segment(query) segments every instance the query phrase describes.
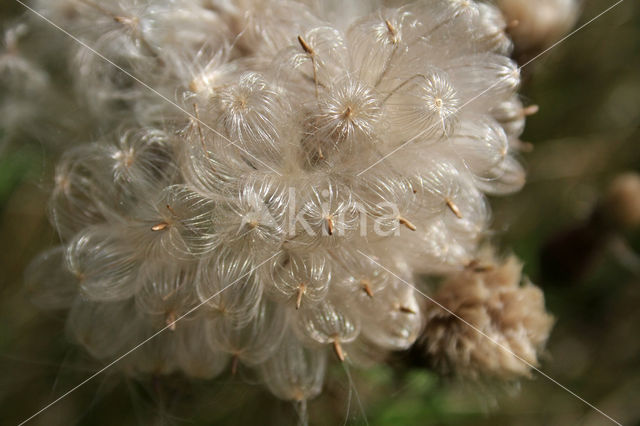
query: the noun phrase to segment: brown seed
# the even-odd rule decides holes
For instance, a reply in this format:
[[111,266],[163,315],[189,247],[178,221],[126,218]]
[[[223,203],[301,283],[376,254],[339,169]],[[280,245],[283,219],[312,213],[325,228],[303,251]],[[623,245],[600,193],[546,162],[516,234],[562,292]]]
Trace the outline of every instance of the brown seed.
[[417,227],[412,223],[410,221],[403,217],[399,217],[398,219],[400,224],[403,225],[412,231],[416,231]]
[[343,115],[345,119],[350,120],[351,117],[353,113],[353,110],[351,106],[347,106],[347,107],[345,110]]
[[458,207],[452,200],[448,199],[446,199],[446,203],[450,210],[460,219],[462,218],[462,215]]
[[167,314],[167,316],[165,320],[167,326],[171,331],[175,331],[176,327],[176,315],[174,311],[172,311]]
[[175,293],[176,289],[173,289],[173,290],[166,294],[162,296],[161,300],[165,301],[169,300]]
[[173,209],[168,203],[166,206],[166,207],[173,216],[177,216],[176,212]]
[[152,226],[151,230],[154,231],[162,231],[166,229],[169,225],[165,222],[162,222]]
[[476,259],[474,259],[467,264],[466,267],[467,268],[477,273],[482,273],[490,271],[494,269],[494,266],[489,264],[480,264],[480,262]]
[[367,295],[371,298],[373,298],[373,293],[371,289],[369,280],[365,279],[362,279],[360,282],[362,288]]
[[404,313],[411,314],[416,314],[416,311],[408,307],[404,306],[399,306],[399,311]]
[[327,216],[326,219],[327,231],[330,236],[333,235],[334,227],[332,216]]
[[316,62],[315,52],[300,35],[297,38],[301,46],[306,53],[310,55],[311,60],[313,68],[313,77],[315,88],[315,95],[317,100],[319,93],[319,87]]
[[306,290],[306,286],[304,283],[300,283],[298,287],[296,302],[296,309],[299,309],[301,305],[303,294],[304,294]]
[[341,362],[344,362],[345,358],[345,354],[344,353],[341,345],[338,339],[334,337],[333,344],[334,351],[336,355]]
[[530,142],[523,141],[519,141],[519,148],[521,152],[529,153],[533,151],[534,149],[534,145]]
[[394,44],[397,43],[397,31],[390,21],[387,19],[386,18],[385,23],[389,32],[392,37],[392,41]]
[[315,52],[314,51],[306,42],[299,34],[297,38],[300,44],[304,51],[310,55],[314,55]]
[[522,115],[526,117],[526,116],[530,116],[536,114],[539,110],[539,106],[537,105],[531,105],[522,109]]

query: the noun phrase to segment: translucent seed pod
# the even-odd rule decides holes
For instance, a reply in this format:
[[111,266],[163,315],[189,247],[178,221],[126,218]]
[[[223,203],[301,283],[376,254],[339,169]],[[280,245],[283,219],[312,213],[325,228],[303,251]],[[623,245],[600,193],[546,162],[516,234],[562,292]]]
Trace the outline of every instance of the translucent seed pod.
[[520,83],[520,73],[516,63],[507,57],[495,54],[482,53],[473,55],[465,55],[450,61],[441,67],[449,74],[453,85],[457,90],[461,104],[466,110],[482,112],[493,107],[506,100],[510,99],[518,88]]
[[259,159],[271,156],[275,153],[279,153],[282,148],[283,140],[281,136],[283,124],[288,122],[288,118],[291,114],[286,98],[278,92],[278,88],[271,85],[260,74],[253,72],[248,72],[241,75],[236,83],[221,90],[214,96],[213,101],[214,116],[216,117],[216,128],[222,130],[229,140]]
[[[360,327],[359,318],[351,311],[345,307],[326,299],[320,303],[312,306],[304,306],[296,313],[292,315],[290,321],[292,322],[294,329],[299,336],[310,344],[316,343],[325,344],[332,344],[338,353],[341,344],[350,342],[356,339],[360,332]],[[338,355],[342,360],[342,355]]]
[[[75,228],[103,222],[121,223],[124,219],[135,215],[139,206],[143,206],[166,186],[176,180],[178,173],[169,141],[166,134],[158,130],[143,129],[138,131],[125,132],[116,145],[96,143],[88,146],[76,148],[69,153],[56,172],[56,186],[52,194],[53,218],[61,233],[66,234],[66,228]],[[71,221],[77,222],[72,226]],[[96,217],[82,217],[83,215]]]
[[477,30],[476,21],[480,15],[478,3],[474,1],[456,0],[439,0],[431,3],[427,9],[422,3],[415,2],[402,8],[413,13],[421,24],[420,30],[412,47],[412,54],[407,57],[419,58],[428,57],[432,65],[440,66],[452,58],[480,50],[473,44],[473,36],[469,34]]
[[[131,349],[144,340],[149,339],[146,343],[138,347],[130,354],[118,363],[131,374],[137,376],[141,374],[148,375],[166,375],[171,374],[179,370],[179,358],[177,353],[178,345],[177,333],[166,331],[160,333],[150,339],[150,337],[166,327],[164,320],[154,321],[154,317],[146,317],[142,320],[145,321],[144,334],[138,341],[131,345],[126,349]],[[200,357],[205,354],[199,354]]]
[[351,79],[344,79],[333,83],[329,89],[321,94],[317,102],[312,103],[312,109],[306,123],[306,133],[304,144],[309,156],[317,156],[330,161],[335,161],[346,155],[350,155],[363,149],[368,149],[377,142],[383,129],[381,104],[378,93],[359,80]]
[[77,277],[68,270],[65,260],[65,246],[58,246],[42,253],[32,260],[26,270],[24,280],[31,299],[37,306],[48,309],[65,309],[71,306],[79,290],[79,282]]
[[141,37],[148,42],[159,56],[165,59],[166,53],[179,48],[183,50],[196,50],[207,44],[219,46],[224,43],[232,40],[234,36],[230,31],[228,23],[220,13],[198,2],[193,2],[189,0],[174,0],[170,2],[151,3],[143,16],[140,26]]
[[393,281],[392,277],[385,269],[380,266],[381,260],[375,256],[368,254],[364,255],[357,252],[348,255],[332,258],[338,265],[334,281],[334,286],[344,292],[349,299],[353,299],[355,304],[365,303],[383,292],[386,287]]
[[437,220],[429,223],[425,230],[420,230],[407,236],[402,242],[393,240],[387,251],[398,253],[402,248],[405,259],[415,273],[448,273],[456,270],[472,261],[478,242],[478,234],[469,235],[461,234],[453,234],[446,223],[442,220]]
[[290,304],[298,309],[303,305],[314,304],[324,299],[329,290],[331,279],[331,266],[322,255],[309,254],[305,255],[284,252],[266,264],[268,271],[265,275],[264,282],[266,292],[273,298]]
[[[198,263],[194,262],[170,262],[147,263],[142,267],[139,276],[142,284],[135,295],[136,306],[142,312],[148,315],[159,315],[165,317],[165,322],[173,329],[177,328],[175,324],[171,325],[173,321],[192,311],[200,302],[194,291],[196,283]],[[196,315],[194,311],[190,316]]]
[[422,160],[420,169],[414,173],[412,186],[416,192],[416,199],[421,212],[428,216],[451,216],[462,219],[464,206],[472,201],[464,197],[473,186],[473,178],[456,159],[439,155],[428,156],[428,151],[420,154]]
[[321,392],[325,374],[327,359],[327,354],[325,350],[311,349],[306,349],[290,331],[284,338],[280,350],[261,366],[260,370],[265,384],[273,394],[284,400],[303,401],[313,398]]
[[53,2],[45,0],[36,0],[33,4],[33,6],[37,11],[60,25],[67,25],[76,17],[81,14],[86,14],[91,8],[83,2],[79,2],[76,0],[60,0]]
[[117,216],[118,205],[115,199],[115,190],[110,171],[105,165],[105,160],[108,156],[105,149],[96,145],[89,145],[76,148],[68,152],[56,168],[55,184],[50,201],[50,209],[51,219],[62,240],[69,240],[79,231],[88,226],[103,223],[109,218]]
[[285,224],[286,202],[288,195],[275,179],[248,179],[241,187],[217,203],[211,213],[211,217],[214,222],[214,227],[209,235],[203,236],[210,238],[212,247],[227,246],[246,252],[248,256],[259,259],[271,254],[280,246],[285,236]]
[[307,7],[299,2],[286,0],[282,1],[270,1],[263,2],[253,2],[251,6],[240,12],[241,16],[240,28],[247,28],[241,35],[239,42],[240,46],[259,56],[270,57],[295,42],[298,35],[303,34],[310,29],[323,24]]
[[140,284],[138,274],[140,265],[142,260],[131,243],[124,236],[121,229],[106,225],[90,227],[79,233],[67,248],[66,256],[70,271],[78,278],[82,292],[89,300],[100,301],[111,301],[127,299],[137,292]]
[[454,233],[458,232],[471,238],[486,230],[490,214],[490,208],[485,196],[476,187],[465,187],[463,190],[464,196],[467,202],[458,207],[461,218],[454,215],[446,215],[442,218],[447,225]]
[[131,66],[137,71],[152,70],[157,72],[146,74],[154,80],[149,82],[155,87],[159,87],[155,83],[162,80],[170,70],[169,65],[172,52],[178,47],[184,52],[196,50],[207,43],[218,45],[228,41],[232,38],[227,25],[218,13],[197,3],[180,0],[169,2],[154,2],[149,4],[136,1],[126,0],[119,2],[104,2],[100,4],[89,2],[81,2],[85,8],[70,22],[78,32],[85,33],[104,49],[100,51],[113,60]]
[[371,341],[380,347],[389,350],[406,350],[413,344],[418,337],[422,327],[422,318],[415,292],[411,286],[394,277],[391,285],[385,287],[382,293],[365,303],[357,303],[354,308],[361,314],[362,322],[362,337]]
[[231,145],[235,143],[214,129],[214,124],[211,120],[200,114],[200,107],[194,103],[194,117],[181,132],[184,144],[179,147],[181,151],[179,160],[180,168],[187,184],[195,191],[206,197],[212,197],[219,196],[237,185],[240,177],[246,174],[256,171],[256,164],[261,165],[247,153],[242,153]]
[[165,188],[160,195],[159,199],[152,205],[148,216],[141,218],[145,225],[140,231],[151,237],[156,238],[162,250],[166,253],[176,258],[183,259],[202,254],[208,253],[216,247],[216,242],[211,240],[209,236],[213,231],[213,221],[212,212],[215,205],[213,201],[194,192],[185,185],[174,185]]
[[151,203],[139,205],[132,211],[136,217],[122,217],[122,224],[117,225],[122,229],[122,238],[138,255],[141,261],[160,262],[170,260],[185,259],[189,258],[189,250],[182,237],[178,220],[175,216],[175,211],[162,197],[162,193],[156,195],[150,200],[143,200]]
[[37,94],[44,90],[49,82],[49,75],[26,57],[20,49],[19,41],[29,32],[28,26],[23,23],[19,24],[10,26],[3,31],[0,47],[0,88],[9,92],[14,92],[22,94]]
[[[96,55],[90,50],[80,47],[74,56],[72,66],[75,71],[76,78],[74,82],[77,92],[83,95],[86,104],[93,114],[100,115],[108,115],[116,117],[122,114],[122,109],[118,108],[118,104],[130,107],[137,101],[144,99],[147,94],[144,88],[137,85],[131,78],[124,74],[117,67],[104,67],[102,58]],[[93,48],[122,68],[139,75],[153,75],[159,73],[155,57],[149,47],[141,47],[146,43],[140,43],[141,39],[135,35],[130,35],[129,30],[133,24],[133,20],[127,19],[128,24],[116,23],[113,14],[104,14],[104,18],[109,22],[114,23],[115,29],[109,24],[90,22],[85,23],[103,31],[102,35],[91,34]]]
[[513,46],[512,42],[506,32],[507,24],[500,10],[493,5],[484,3],[478,3],[479,17],[478,15],[477,24],[473,30],[472,34],[475,45],[482,50],[492,52],[506,56],[510,56]]
[[222,373],[228,364],[229,358],[223,351],[215,351],[203,345],[203,341],[207,339],[207,330],[206,325],[201,322],[185,321],[176,326],[175,335],[167,337],[173,337],[173,345],[177,365],[187,376],[204,379],[211,379]]
[[290,203],[288,215],[288,239],[285,246],[303,250],[309,250],[319,247],[334,247],[347,240],[356,233],[359,225],[356,205],[348,187],[334,182],[324,179],[317,182],[305,182],[299,188],[296,194],[295,202]]
[[[457,197],[450,198],[451,202],[447,203],[447,213],[440,216],[442,222],[451,241],[460,247],[464,248],[464,252],[469,253],[473,252],[475,245],[479,242],[479,238],[486,232],[490,215],[490,208],[485,196],[475,185],[476,181],[469,179],[465,176],[460,182]],[[439,235],[441,231],[434,231]],[[447,244],[445,251],[449,250]],[[440,226],[436,223],[436,228]]]
[[415,36],[413,40],[417,38],[427,38],[435,32],[451,23],[457,19],[461,19],[468,20],[478,15],[478,11],[475,2],[467,2],[456,0],[438,0],[433,2],[428,9],[424,5],[417,2],[410,3],[401,7],[401,9],[412,13],[420,26],[417,28]]
[[99,359],[111,358],[120,355],[142,341],[147,336],[143,321],[135,308],[135,304],[131,300],[118,302],[92,302],[78,297],[69,313],[67,321],[67,331],[72,339],[87,349],[91,355]]
[[112,165],[113,181],[129,195],[134,197],[141,192],[158,192],[168,185],[174,182],[178,174],[171,145],[167,135],[163,132],[153,129],[146,129],[135,132],[130,131],[123,134],[120,138],[117,146],[110,147],[109,154]]
[[291,46],[281,51],[275,61],[279,64],[278,75],[278,80],[286,84],[295,81],[298,89],[304,90],[305,96],[316,101],[320,92],[325,92],[337,79],[342,78],[346,70],[345,68],[348,64],[348,55],[343,35],[337,29],[326,26],[318,26],[298,35],[297,40],[291,40]]
[[402,229],[409,231],[415,230],[414,217],[418,207],[414,190],[409,179],[389,168],[377,168],[361,175],[353,191],[358,207],[360,219],[360,235],[370,241],[392,236],[399,236]]
[[302,0],[301,2],[310,6],[313,12],[322,19],[326,21],[334,24],[336,28],[343,29],[359,18],[375,11],[383,2],[379,0],[355,0],[345,3],[340,0]]
[[521,102],[517,96],[515,96],[510,99],[503,102],[491,109],[491,114],[503,127],[507,135],[511,138],[518,138],[524,131],[526,112]]
[[[141,3],[135,0],[124,0],[120,2],[106,2],[102,5],[86,2],[87,10],[78,16],[75,26],[85,26],[84,31],[110,53],[117,53],[119,58],[125,58],[132,62],[140,61],[142,58],[149,59],[157,55],[145,33],[153,23],[152,16],[158,5],[153,5]],[[87,26],[92,20],[93,26]],[[121,50],[117,51],[119,46]]]
[[141,259],[145,260],[162,262],[168,260],[189,260],[194,252],[206,250],[202,248],[202,233],[208,231],[211,225],[209,215],[212,209],[211,202],[187,190],[182,186],[169,186],[151,191],[143,191],[144,185],[136,185],[135,192],[130,191],[127,197],[127,212],[110,223],[123,229],[123,237],[138,254]]
[[464,0],[439,0],[440,7],[444,7],[450,14],[453,18],[458,19],[467,19],[477,17],[480,13],[480,8],[478,3],[474,1]]
[[203,105],[220,90],[232,82],[235,73],[240,72],[240,63],[230,61],[230,46],[225,43],[221,46],[208,43],[199,48],[196,52],[188,56],[181,52],[172,52],[175,56],[169,60],[174,71],[175,77],[184,90],[183,98],[185,102],[190,101]]
[[509,152],[509,145],[507,137],[502,127],[494,120],[485,116],[477,116],[464,121],[456,132],[447,142],[458,156],[467,169],[477,178],[488,179],[496,175],[496,170],[500,169]]
[[225,250],[221,255],[202,260],[196,282],[196,291],[199,298],[205,305],[204,309],[208,310],[213,317],[225,317],[230,318],[240,327],[246,326],[258,315],[262,296],[262,283],[258,280],[257,266],[244,256],[236,256]]
[[286,316],[285,311],[273,303],[263,299],[260,304],[259,311],[255,318],[245,326],[241,327],[231,318],[226,317],[218,318],[207,323],[207,342],[214,351],[222,351],[231,355],[234,359],[232,363],[232,370],[237,368],[237,361],[250,366],[258,366],[277,353],[281,348],[282,339],[286,330]]
[[383,9],[353,23],[347,31],[347,39],[351,54],[351,67],[357,78],[372,87],[388,89],[389,83],[396,68],[402,56],[406,53],[408,44],[412,42],[421,25],[409,11],[400,9],[396,10],[388,9]]
[[520,162],[512,156],[507,156],[500,166],[493,169],[493,176],[488,179],[476,180],[476,184],[479,190],[489,195],[507,195],[519,191],[524,186],[526,178],[525,177],[526,172]]
[[422,140],[433,138],[445,137],[455,132],[460,104],[457,93],[446,74],[442,71],[435,69],[430,69],[410,77],[399,83],[385,98],[385,102],[390,124],[393,128],[393,134],[398,136],[396,143],[405,143],[409,140]]

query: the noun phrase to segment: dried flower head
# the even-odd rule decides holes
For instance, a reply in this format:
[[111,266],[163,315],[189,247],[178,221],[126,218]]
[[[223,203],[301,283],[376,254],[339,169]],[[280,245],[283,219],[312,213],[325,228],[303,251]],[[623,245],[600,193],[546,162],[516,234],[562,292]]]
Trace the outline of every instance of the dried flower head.
[[[71,149],[58,164],[50,208],[62,245],[36,259],[27,277],[39,300],[70,307],[68,333],[96,357],[108,359],[165,328],[165,332],[121,362],[131,373],[182,371],[190,376],[213,377],[225,369],[250,368],[259,372],[274,395],[302,401],[320,393],[328,355],[349,361],[350,353],[407,349],[418,337],[423,321],[417,292],[408,285],[418,274],[456,271],[475,258],[479,241],[486,235],[489,217],[485,194],[505,194],[520,189],[525,176],[515,156],[526,113],[517,97],[520,70],[507,56],[511,48],[502,19],[493,6],[469,0],[434,0],[362,14],[356,6],[348,26],[322,20],[306,4],[284,0],[224,2],[175,0],[141,1],[46,0],[39,9],[153,89],[153,93],[81,45],[69,59],[79,96],[90,106],[82,111],[109,131],[100,140]],[[520,333],[539,332],[540,324],[502,318],[501,326],[518,323]],[[513,298],[526,290],[510,291]]]
[[531,374],[529,365],[537,366],[539,353],[547,339],[553,322],[552,317],[545,311],[542,291],[526,280],[522,285],[522,266],[513,255],[502,261],[485,254],[485,259],[452,276],[442,285],[433,299],[439,304],[428,302],[425,310],[426,326],[421,340],[428,355],[439,368],[447,372],[473,378],[488,377],[503,379],[513,379]]

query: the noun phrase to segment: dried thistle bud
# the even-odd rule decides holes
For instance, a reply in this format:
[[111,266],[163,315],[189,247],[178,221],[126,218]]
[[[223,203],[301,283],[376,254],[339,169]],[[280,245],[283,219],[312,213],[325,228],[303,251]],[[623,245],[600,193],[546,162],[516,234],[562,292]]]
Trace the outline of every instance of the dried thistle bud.
[[497,260],[492,256],[448,278],[433,298],[443,307],[428,301],[426,308],[426,326],[421,341],[429,357],[442,371],[470,378],[490,377],[502,379],[513,379],[530,374],[530,365],[537,366],[539,353],[547,339],[553,322],[552,317],[545,311],[543,295],[540,289],[527,281],[522,285],[522,266],[513,255],[505,260]]
[[630,172],[619,175],[612,181],[604,195],[598,208],[611,225],[616,228],[623,229],[637,228],[640,224],[640,175],[634,172]]

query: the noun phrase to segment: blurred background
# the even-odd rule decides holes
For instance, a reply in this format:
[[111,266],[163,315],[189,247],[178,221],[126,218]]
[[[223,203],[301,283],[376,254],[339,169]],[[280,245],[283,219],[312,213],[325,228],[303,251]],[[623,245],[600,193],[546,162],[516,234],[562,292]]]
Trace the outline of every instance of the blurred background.
[[[626,208],[632,216],[640,201],[637,187],[609,188],[620,173],[640,171],[640,3],[627,0],[523,68],[523,101],[540,106],[540,112],[529,118],[523,140],[531,144],[531,152],[521,155],[528,170],[528,183],[519,194],[492,200],[495,234],[492,239],[502,250],[515,252],[524,261],[526,274],[545,291],[547,307],[557,320],[542,361],[541,370],[624,425],[640,424],[640,234],[637,219],[616,227],[602,225],[602,217]],[[23,287],[23,272],[32,257],[58,239],[47,221],[46,205],[54,166],[62,145],[48,144],[27,132],[19,141],[0,127],[0,423],[16,425],[102,367],[80,349],[69,344],[64,335],[65,312],[40,311],[32,302],[33,298]],[[415,352],[395,355],[387,365],[368,369],[335,365],[329,373],[323,396],[308,403],[311,424],[430,425],[597,425],[614,424],[550,380],[536,373],[519,384],[471,383],[438,377],[423,367]],[[33,420],[31,424],[54,425],[223,424],[294,424],[297,417],[292,405],[276,400],[244,374],[223,376],[214,382],[194,382],[178,376],[135,381],[121,377],[114,369],[101,374]],[[576,28],[612,5],[614,1],[585,0]],[[24,12],[20,5],[10,0],[0,3],[0,27],[5,28]],[[523,64],[542,50],[521,49],[515,56]],[[13,109],[4,106],[0,113],[11,114]]]

